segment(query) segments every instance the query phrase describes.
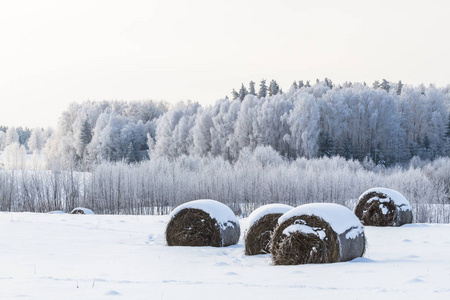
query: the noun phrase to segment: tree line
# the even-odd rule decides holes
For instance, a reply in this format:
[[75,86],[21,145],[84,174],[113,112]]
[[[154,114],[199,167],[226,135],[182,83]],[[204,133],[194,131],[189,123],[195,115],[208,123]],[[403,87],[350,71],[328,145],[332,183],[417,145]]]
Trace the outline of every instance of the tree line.
[[248,90],[243,84],[238,93],[233,89],[234,101],[226,97],[209,106],[202,106],[195,102],[181,102],[172,106],[164,102],[146,101],[88,101],[80,104],[74,103],[63,113],[56,130],[34,129],[25,143],[13,136],[14,127],[0,133],[0,145],[9,145],[14,140],[35,152],[42,151],[46,157],[48,168],[65,168],[74,167],[79,170],[88,170],[92,164],[102,161],[125,161],[132,163],[148,159],[166,157],[171,159],[184,155],[221,157],[231,162],[237,161],[242,148],[254,149],[258,146],[270,146],[288,160],[294,160],[299,157],[312,158],[338,156],[385,166],[406,163],[415,156],[432,160],[450,153],[449,87],[444,88],[405,85],[401,82],[393,83],[384,80],[371,84],[346,82],[340,86],[327,79],[312,84],[308,81],[295,81],[287,92],[283,92],[274,79],[266,86],[266,80],[261,80],[257,92],[254,81],[250,82]]
[[427,163],[416,157],[408,168],[382,168],[339,157],[310,159],[298,158],[294,161],[289,162],[282,158],[280,154],[267,146],[259,146],[252,151],[248,148],[243,149],[237,161],[232,163],[220,157],[207,157],[181,156],[174,159],[164,158],[148,160],[133,164],[129,164],[124,161],[99,163],[93,166],[90,172],[36,170],[0,170],[0,211],[24,211],[37,212],[62,211],[69,212],[74,208],[80,206],[87,207],[99,214],[166,214],[179,204],[196,199],[215,199],[231,207],[236,214],[245,216],[261,205],[271,203],[283,203],[295,206],[306,203],[329,202],[341,204],[353,209],[356,203],[358,196],[370,187],[381,186],[397,190],[404,194],[411,203],[416,222],[427,222],[448,223],[450,215],[449,193],[450,185],[450,158],[443,158]]

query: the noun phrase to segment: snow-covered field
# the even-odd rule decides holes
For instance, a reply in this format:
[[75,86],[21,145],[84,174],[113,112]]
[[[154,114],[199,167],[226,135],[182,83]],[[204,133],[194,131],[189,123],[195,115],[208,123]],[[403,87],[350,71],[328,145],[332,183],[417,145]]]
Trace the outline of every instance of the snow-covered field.
[[[164,231],[168,216],[125,216],[13,213],[0,213],[0,299],[171,299],[379,299],[450,299],[450,224],[414,224],[396,228],[365,227],[368,247],[365,257],[350,262],[321,265],[272,266],[270,255],[248,257],[244,255],[243,235],[238,245],[225,248],[199,247],[165,247]],[[241,221],[242,233],[247,228],[247,219]]]

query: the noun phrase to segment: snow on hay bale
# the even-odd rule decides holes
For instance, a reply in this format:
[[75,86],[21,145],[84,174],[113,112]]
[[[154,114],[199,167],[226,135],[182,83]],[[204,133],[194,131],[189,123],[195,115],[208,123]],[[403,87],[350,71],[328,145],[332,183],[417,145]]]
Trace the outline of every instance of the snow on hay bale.
[[71,214],[87,214],[91,215],[95,213],[91,210],[87,208],[81,207],[76,207],[78,208],[74,208],[70,213]]
[[227,206],[217,201],[213,200],[202,199],[185,203],[177,207],[171,212],[169,221],[166,228],[166,241],[169,246],[206,246],[223,247],[236,244],[240,236],[240,226],[238,221],[232,210]]
[[363,224],[369,226],[399,226],[412,222],[413,217],[409,201],[400,193],[391,189],[376,187],[378,188],[373,188],[366,191],[360,196],[355,211],[356,216],[360,219]]
[[295,208],[282,215],[278,220],[278,225],[274,231],[272,239],[271,250],[273,263],[276,265],[289,265],[313,263],[325,263],[342,262],[354,259],[363,255],[365,250],[365,238],[363,225],[350,209],[340,205],[328,203],[319,203],[317,204],[306,204]]
[[258,208],[251,213],[248,218],[248,228],[245,235],[245,255],[253,255],[270,253],[270,244],[273,231],[278,223],[278,218],[285,213],[293,208],[292,206],[281,204],[267,204],[269,205],[264,205]]

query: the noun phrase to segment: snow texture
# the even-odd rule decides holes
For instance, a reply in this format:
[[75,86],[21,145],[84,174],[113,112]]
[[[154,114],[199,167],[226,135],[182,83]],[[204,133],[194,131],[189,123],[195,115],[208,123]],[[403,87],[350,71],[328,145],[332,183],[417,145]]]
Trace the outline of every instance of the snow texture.
[[[220,300],[241,299],[299,299],[299,295],[306,299],[363,299],[367,300],[394,299],[406,300],[421,299],[446,300],[450,299],[449,275],[450,271],[450,224],[410,224],[399,227],[365,227],[365,233],[369,244],[365,257],[342,263],[293,266],[272,266],[270,255],[245,256],[243,239],[236,245],[225,248],[205,247],[166,247],[164,233],[169,216],[103,215],[87,215],[83,217],[68,214],[0,213],[0,299],[61,300],[83,300],[128,299],[138,300],[159,299],[169,300],[176,299],[191,300],[216,299]],[[247,222],[246,218],[241,220],[243,225]]]
[[330,203],[313,203],[299,206],[287,212],[279,218],[278,223],[281,224],[285,221],[295,216],[308,215],[313,215],[321,218],[328,223],[335,232],[340,235],[347,231],[348,238],[351,238],[359,235],[363,233],[363,226],[360,221],[351,210],[341,205]]
[[[391,189],[379,187],[375,187],[370,189],[366,191],[361,195],[359,199],[361,199],[367,194],[372,192],[376,192],[384,194],[388,197],[384,199],[378,198],[380,197],[375,197],[366,201],[369,203],[374,200],[377,200],[381,202],[388,202],[392,200],[394,204],[398,207],[398,209],[402,211],[406,211],[411,210],[410,204],[408,200],[406,199],[404,195],[397,191]],[[387,214],[387,210],[386,208],[386,212]],[[384,209],[383,212],[384,214]]]
[[295,224],[295,223],[283,229],[283,234],[288,235],[292,233],[300,232],[306,234],[312,234],[316,235],[322,240],[324,239],[326,235],[324,231],[322,230],[316,230],[319,228],[314,228],[307,225],[301,224]]
[[265,216],[269,214],[283,214],[290,210],[295,208],[289,205],[276,203],[273,203],[271,204],[264,205],[254,210],[248,217],[248,224],[249,228],[260,219]]
[[218,224],[222,227],[226,227],[235,226],[230,222],[238,223],[237,219],[235,215],[231,209],[226,205],[215,200],[205,199],[201,199],[188,202],[180,205],[173,210],[170,215],[170,218],[172,218],[181,211],[185,209],[198,209],[203,211],[209,214],[211,218],[216,220]]

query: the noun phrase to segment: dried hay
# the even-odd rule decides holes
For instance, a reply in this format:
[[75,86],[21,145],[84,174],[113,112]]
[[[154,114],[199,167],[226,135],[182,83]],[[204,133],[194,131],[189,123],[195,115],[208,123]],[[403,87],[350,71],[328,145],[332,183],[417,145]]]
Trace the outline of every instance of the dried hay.
[[277,214],[268,214],[262,217],[251,226],[249,228],[246,233],[245,238],[245,255],[250,255],[265,254],[270,253],[270,245],[273,231],[276,226],[278,222],[278,218],[283,214],[279,213]]
[[[370,226],[400,226],[412,222],[412,210],[401,210],[387,194],[380,192],[374,191],[364,195],[360,198],[355,210],[355,214],[361,221],[363,225]],[[389,201],[385,200],[382,199],[389,199]]]
[[238,242],[240,234],[240,227],[238,222],[229,221],[227,226],[222,226],[206,212],[200,209],[190,208],[185,208],[172,217],[166,228],[166,239],[168,246],[206,246],[223,247],[235,244]]
[[83,207],[76,207],[78,208],[74,208],[70,213],[71,214],[93,214],[95,213],[91,210]]
[[[305,215],[292,217],[276,227],[273,233],[271,247],[272,259],[274,265],[292,265],[312,263],[330,263],[340,261],[340,250],[338,236],[327,222],[317,216]],[[310,226],[316,232],[320,231],[324,233],[322,238],[317,234],[298,231],[287,234],[284,232],[286,228],[296,224]]]

